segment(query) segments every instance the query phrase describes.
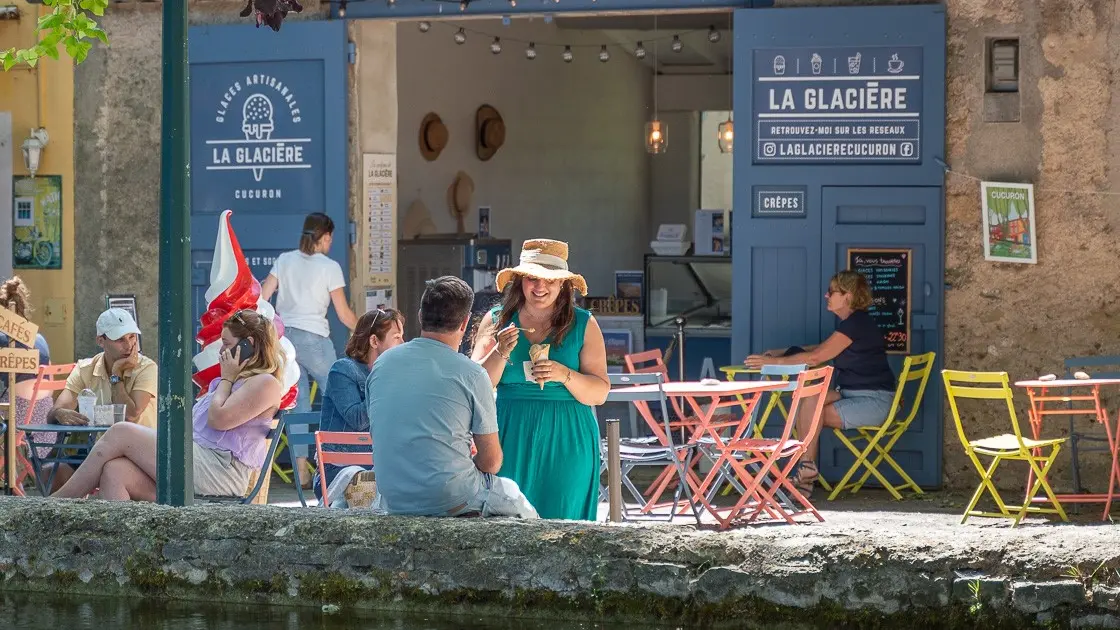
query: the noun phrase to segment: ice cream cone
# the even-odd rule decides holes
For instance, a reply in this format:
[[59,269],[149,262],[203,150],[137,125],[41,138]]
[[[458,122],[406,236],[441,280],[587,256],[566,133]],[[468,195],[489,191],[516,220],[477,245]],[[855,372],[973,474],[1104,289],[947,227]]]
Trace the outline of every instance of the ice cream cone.
[[[550,346],[549,344],[534,344],[530,346],[529,353],[530,358],[533,363],[548,359]],[[538,382],[542,390],[543,390],[545,383],[543,380]]]

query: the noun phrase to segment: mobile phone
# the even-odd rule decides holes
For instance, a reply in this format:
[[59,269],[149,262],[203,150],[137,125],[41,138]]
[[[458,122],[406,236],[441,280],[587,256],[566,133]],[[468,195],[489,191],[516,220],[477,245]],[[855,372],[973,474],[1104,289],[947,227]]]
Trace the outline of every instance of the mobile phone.
[[243,363],[248,360],[254,357],[256,353],[256,348],[247,337],[246,338],[241,340],[236,344],[235,348],[239,349],[239,361]]

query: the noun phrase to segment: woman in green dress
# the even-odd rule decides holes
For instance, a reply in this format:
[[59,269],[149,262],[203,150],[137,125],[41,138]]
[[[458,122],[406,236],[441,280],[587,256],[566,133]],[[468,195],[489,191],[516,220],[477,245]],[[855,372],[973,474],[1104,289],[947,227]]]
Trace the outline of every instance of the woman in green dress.
[[[601,329],[589,311],[575,307],[575,290],[587,295],[586,280],[567,269],[568,244],[543,238],[525,241],[518,266],[498,272],[496,288],[504,294],[501,303],[480,320],[472,357],[484,366],[497,389],[497,420],[504,461],[499,475],[515,481],[542,518],[596,520],[600,471],[600,441],[598,423],[591,406],[603,404],[610,389],[606,366],[605,346]],[[547,356],[538,355],[539,346],[548,345]]]

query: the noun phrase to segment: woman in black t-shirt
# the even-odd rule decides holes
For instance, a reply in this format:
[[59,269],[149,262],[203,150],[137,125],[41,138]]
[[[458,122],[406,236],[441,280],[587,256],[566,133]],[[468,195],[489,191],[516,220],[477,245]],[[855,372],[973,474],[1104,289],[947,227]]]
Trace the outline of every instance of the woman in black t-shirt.
[[[883,334],[867,311],[872,302],[870,287],[865,277],[857,272],[846,269],[832,277],[826,294],[827,308],[840,319],[835,332],[819,345],[767,351],[760,355],[750,355],[744,362],[747,367],[758,368],[765,364],[816,366],[832,360],[834,369],[833,389],[828,392],[822,415],[822,426],[847,430],[867,426],[877,426],[885,422],[893,402],[895,387],[895,376],[888,363]],[[806,450],[793,481],[807,497],[818,475],[816,462],[818,450],[818,435],[806,437],[812,419],[813,401],[807,399],[799,411],[796,423],[799,437],[806,440]]]

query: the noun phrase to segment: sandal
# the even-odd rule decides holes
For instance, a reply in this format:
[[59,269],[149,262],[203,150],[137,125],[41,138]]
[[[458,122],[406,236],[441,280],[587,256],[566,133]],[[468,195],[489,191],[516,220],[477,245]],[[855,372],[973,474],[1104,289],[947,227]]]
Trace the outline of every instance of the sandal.
[[811,461],[804,461],[799,463],[792,476],[791,481],[801,494],[807,498],[811,497],[816,480],[819,476],[819,471],[815,462]]

